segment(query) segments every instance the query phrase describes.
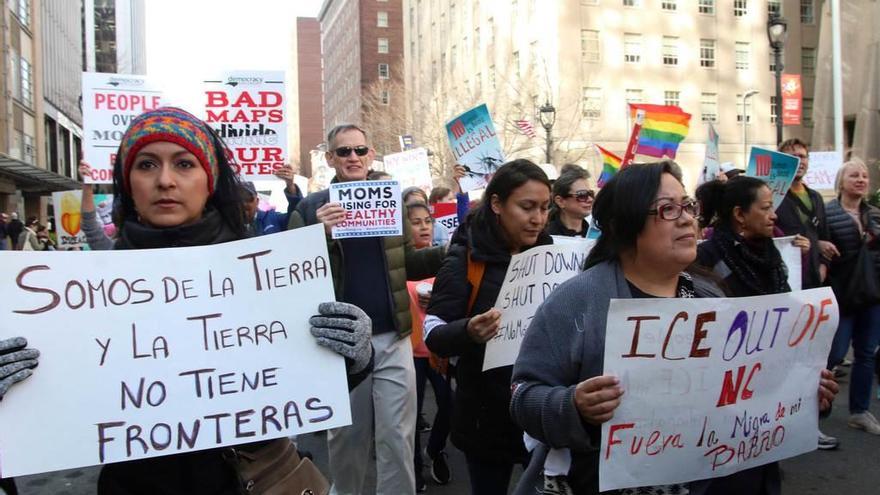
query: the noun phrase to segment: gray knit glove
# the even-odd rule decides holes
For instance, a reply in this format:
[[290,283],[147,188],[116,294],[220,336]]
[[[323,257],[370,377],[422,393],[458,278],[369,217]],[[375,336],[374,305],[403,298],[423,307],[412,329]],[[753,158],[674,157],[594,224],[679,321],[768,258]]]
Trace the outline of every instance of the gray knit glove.
[[4,340],[0,340],[0,401],[11,386],[31,376],[33,370],[38,364],[39,351],[35,349],[26,349],[27,343],[26,339],[22,337],[16,337]]
[[310,317],[311,333],[317,339],[317,343],[345,357],[349,375],[354,375],[364,370],[369,364],[372,356],[371,335],[372,322],[369,316],[357,306],[340,302],[326,302],[319,305],[319,315]]

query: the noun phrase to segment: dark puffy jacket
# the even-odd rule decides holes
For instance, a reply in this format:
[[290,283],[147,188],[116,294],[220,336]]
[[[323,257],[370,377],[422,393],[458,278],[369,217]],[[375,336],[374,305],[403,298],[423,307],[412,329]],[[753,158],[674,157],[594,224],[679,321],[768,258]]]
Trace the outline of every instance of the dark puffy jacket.
[[284,193],[288,202],[288,207],[286,213],[280,213],[274,210],[265,211],[257,210],[256,215],[251,224],[254,236],[260,236],[280,232],[286,230],[289,222],[290,215],[295,209],[303,198],[302,192],[298,186],[294,185],[295,192],[291,193],[285,188]]
[[[828,226],[831,240],[839,250],[841,256],[831,261],[830,278],[838,300],[843,302],[844,295],[841,291],[852,277],[860,275],[854,272],[856,258],[861,248],[862,242],[862,236],[855,221],[842,207],[837,199],[832,199],[826,206]],[[880,209],[869,205],[863,201],[860,206],[860,211],[863,227],[868,231],[869,246],[873,251],[875,263],[875,274],[880,274],[880,253],[877,249],[877,238],[880,234]],[[849,312],[844,303],[842,310]]]
[[807,289],[821,286],[819,268],[821,264],[825,263],[821,257],[821,252],[818,245],[819,240],[829,241],[829,236],[824,205],[821,195],[817,192],[807,187],[807,191],[813,206],[811,217],[815,220],[806,224],[802,222],[799,213],[801,207],[806,208],[793,192],[789,191],[776,211],[777,217],[776,226],[780,228],[787,236],[799,234],[807,237],[810,241],[810,250],[803,268],[802,288]]
[[[403,211],[404,236],[382,237],[389,284],[392,294],[390,295],[391,313],[395,316],[396,330],[399,339],[407,336],[413,331],[409,304],[410,300],[406,284],[407,280],[420,280],[434,276],[441,265],[445,252],[445,247],[438,247],[416,250],[412,245],[406,212]],[[311,194],[302,200],[290,217],[288,230],[319,223],[316,216],[317,209],[329,202],[329,190],[323,190]],[[336,298],[341,301],[344,293],[344,272],[345,254],[340,241],[326,237]]]
[[[524,462],[527,456],[523,441],[523,432],[510,418],[509,411],[512,365],[482,372],[485,344],[477,344],[468,336],[467,325],[471,317],[485,312],[494,306],[512,256],[502,240],[494,238],[488,229],[472,227],[469,219],[457,229],[448,254],[436,278],[427,314],[438,317],[446,323],[431,330],[426,339],[427,348],[443,357],[458,357],[456,372],[457,387],[454,399],[451,439],[454,445],[469,455],[486,461],[507,462]],[[472,310],[467,309],[472,289],[467,277],[467,263],[468,249],[473,261],[485,263],[485,269]],[[542,232],[537,244],[552,244],[552,239]]]

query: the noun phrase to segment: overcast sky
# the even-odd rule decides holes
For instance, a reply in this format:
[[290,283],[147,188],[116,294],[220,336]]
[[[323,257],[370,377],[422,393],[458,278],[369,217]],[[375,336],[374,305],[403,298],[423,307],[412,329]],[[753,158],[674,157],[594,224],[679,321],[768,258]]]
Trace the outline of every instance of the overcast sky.
[[163,81],[170,103],[186,106],[196,93],[199,81],[224,70],[287,70],[290,64],[291,37],[297,16],[316,17],[323,0],[148,0],[146,6],[147,73]]

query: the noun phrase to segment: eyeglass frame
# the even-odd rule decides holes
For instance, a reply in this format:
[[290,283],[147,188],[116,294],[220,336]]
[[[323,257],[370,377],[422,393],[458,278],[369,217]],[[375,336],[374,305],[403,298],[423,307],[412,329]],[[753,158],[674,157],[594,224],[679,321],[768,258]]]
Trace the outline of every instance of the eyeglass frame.
[[[353,151],[357,155],[355,156],[361,157],[366,156],[369,152],[370,148],[365,145],[360,145],[356,146],[341,146],[334,149],[333,152],[337,157],[342,158],[346,158],[350,156]],[[342,152],[346,151],[348,151],[343,154]]]
[[[699,218],[701,211],[700,203],[696,199],[690,198],[685,202],[680,203],[674,202],[668,202],[648,210],[648,215],[656,215],[659,219],[667,221],[678,221],[688,206],[692,208],[693,212],[688,212],[691,217],[695,219]],[[669,206],[677,209],[678,213],[674,218],[667,218],[660,212],[669,210]]]

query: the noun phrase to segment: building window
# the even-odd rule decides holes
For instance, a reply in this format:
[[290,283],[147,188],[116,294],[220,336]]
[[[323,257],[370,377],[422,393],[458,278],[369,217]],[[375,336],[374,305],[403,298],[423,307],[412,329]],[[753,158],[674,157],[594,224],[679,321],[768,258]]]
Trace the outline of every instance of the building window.
[[389,64],[385,63],[381,63],[379,64],[378,65],[378,73],[379,79],[390,79]]
[[530,43],[529,60],[530,65],[529,70],[532,75],[537,75],[539,70],[538,65],[539,56],[537,44],[537,41],[533,41]]
[[382,90],[380,94],[380,101],[382,105],[389,105],[390,103],[390,91],[388,90]]
[[642,0],[623,0],[623,5],[627,7],[641,7],[642,3]]
[[715,0],[699,0],[698,6],[698,10],[700,14],[715,15]]
[[672,11],[676,11],[677,9],[677,0],[665,0],[661,2],[661,7],[663,10]]
[[743,108],[743,94],[736,94],[737,108],[737,122],[742,123],[744,118],[746,123],[750,123],[751,119],[751,99],[746,99],[745,114]]
[[664,91],[664,104],[668,106],[680,106],[680,91]]
[[717,122],[718,108],[717,93],[702,93],[700,105],[701,111],[701,120],[704,122]]
[[706,68],[715,68],[715,40],[703,39],[700,42],[700,66]]
[[597,87],[585,87],[583,90],[582,104],[583,118],[593,120],[601,119],[602,111],[602,89]]
[[663,51],[662,55],[663,59],[663,64],[667,66],[673,66],[678,65],[678,38],[665,36],[663,38],[663,43],[662,47]]
[[30,26],[31,0],[17,0],[17,8],[15,11],[21,23],[25,26],[29,28]]
[[388,38],[378,38],[378,53],[382,54],[386,54],[389,53],[389,42]]
[[625,89],[625,98],[627,105],[627,112],[628,110],[628,105],[633,104],[642,103],[643,99],[643,91],[640,89]]
[[383,11],[379,11],[378,13],[377,11],[377,27],[383,28],[387,28],[388,26],[388,12]]
[[775,15],[782,16],[782,0],[768,0],[768,15]]
[[814,24],[814,0],[801,0],[800,5],[800,16],[802,24]]
[[478,26],[475,30],[474,35],[474,46],[478,53],[481,47],[480,42],[481,41],[480,34],[480,29]]
[[743,42],[735,42],[735,66],[736,70],[748,70],[749,68],[750,48],[749,43]]
[[457,62],[457,45],[453,45],[451,48],[450,53],[450,70],[454,72],[456,70]]
[[25,58],[21,57],[19,59],[20,63],[21,93],[21,102],[28,108],[32,108],[33,104],[33,92],[32,69],[31,65]]
[[599,31],[593,30],[581,30],[581,38],[582,60],[584,62],[597,63],[601,61],[599,39]]
[[802,70],[802,76],[815,76],[816,60],[816,49],[804,47],[801,54]]
[[624,34],[624,60],[628,63],[639,63],[641,56],[641,35],[637,34]]
[[803,98],[802,103],[802,122],[803,126],[809,127],[813,126],[813,98]]
[[771,124],[775,124],[777,120],[777,98],[774,96],[770,96],[770,120]]
[[514,51],[512,55],[512,62],[516,77],[519,78],[521,74],[520,67],[520,55],[519,51]]
[[747,0],[734,0],[734,17],[743,17],[747,15]]
[[491,66],[490,66],[488,75],[489,81],[489,85],[492,90],[496,89],[496,75],[495,66],[493,65]]

